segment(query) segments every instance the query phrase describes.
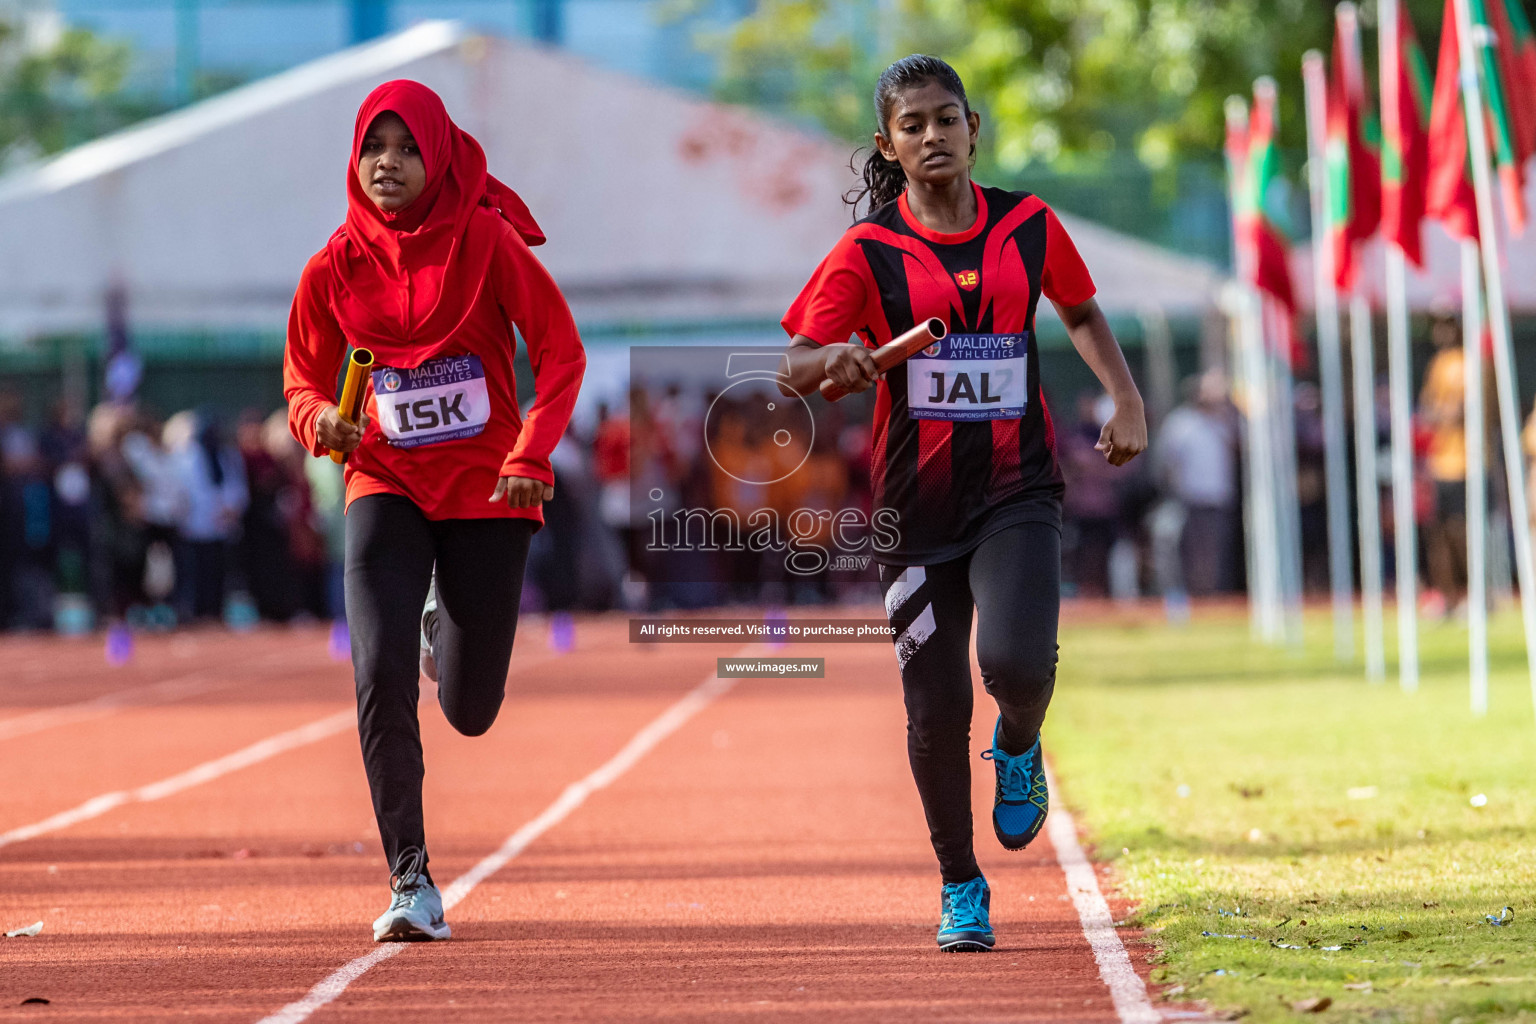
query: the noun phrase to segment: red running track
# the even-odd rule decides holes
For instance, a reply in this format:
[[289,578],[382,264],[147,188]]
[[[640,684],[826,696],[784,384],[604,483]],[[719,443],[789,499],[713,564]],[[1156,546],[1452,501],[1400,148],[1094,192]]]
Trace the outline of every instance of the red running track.
[[[990,838],[991,771],[975,762],[979,854],[993,888],[997,952],[948,956],[935,950],[938,877],[905,760],[904,721],[894,661],[886,644],[847,644],[776,652],[828,658],[826,680],[739,680],[539,835],[450,912],[451,942],[411,946],[375,965],[307,1019],[319,1022],[565,1020],[1118,1021],[1050,842],[1009,855]],[[0,931],[45,922],[37,937],[0,939],[0,1019],[257,1021],[298,1000],[340,967],[375,950],[369,928],[389,894],[352,726],[349,665],[331,660],[321,628],[143,638],[129,666],[106,668],[99,640],[0,639],[0,743]],[[727,646],[629,644],[623,618],[581,619],[575,651],[558,657],[546,649],[543,621],[530,618],[521,631],[503,713],[485,738],[458,737],[427,695],[422,704],[428,836],[440,885],[468,871],[712,675]],[[17,831],[83,806],[74,822],[17,839]],[[973,735],[990,736],[991,718],[983,695]],[[1137,974],[1146,975],[1144,949],[1128,939]],[[330,719],[310,735],[293,730]],[[176,786],[142,789],[180,775]]]

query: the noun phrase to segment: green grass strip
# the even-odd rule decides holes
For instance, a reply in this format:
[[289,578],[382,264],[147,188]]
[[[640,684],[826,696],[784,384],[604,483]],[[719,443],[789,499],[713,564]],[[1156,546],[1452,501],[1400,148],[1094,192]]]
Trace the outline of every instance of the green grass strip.
[[[1536,726],[1517,615],[1496,615],[1491,630],[1491,713],[1479,720],[1469,712],[1466,628],[1454,622],[1421,624],[1422,682],[1418,694],[1402,694],[1395,682],[1369,685],[1358,666],[1336,666],[1327,612],[1308,616],[1305,649],[1297,653],[1255,643],[1241,613],[1209,613],[1184,626],[1064,627],[1057,692],[1044,735],[1069,803],[1080,812],[1100,859],[1112,862],[1124,894],[1139,905],[1130,922],[1144,926],[1157,946],[1155,981],[1172,986],[1163,996],[1175,1002],[1198,1000],[1254,1021],[1297,1020],[1301,1000],[1331,1000],[1318,1017],[1339,1022],[1536,1020]],[[1487,921],[1508,905],[1514,917],[1501,927]],[[1388,609],[1389,670],[1396,659]]]

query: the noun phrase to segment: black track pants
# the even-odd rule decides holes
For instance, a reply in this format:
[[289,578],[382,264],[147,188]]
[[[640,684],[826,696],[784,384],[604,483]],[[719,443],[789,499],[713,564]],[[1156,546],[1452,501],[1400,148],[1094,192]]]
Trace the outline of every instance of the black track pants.
[[908,721],[908,755],[945,882],[963,882],[980,874],[973,852],[970,725],[974,706],[969,651],[973,607],[977,617],[976,651],[985,689],[997,702],[1003,721],[1003,748],[1010,753],[1023,753],[1037,737],[1054,689],[1059,609],[1060,533],[1054,525],[1028,522],[1004,528],[962,558],[930,566],[881,566],[881,580],[889,622],[894,626]]
[[433,645],[438,671],[438,700],[447,719],[461,734],[481,735],[493,724],[502,703],[514,637],[526,558],[535,523],[522,519],[429,520],[412,501],[400,495],[382,494],[359,498],[350,505],[346,518],[345,597],[356,686],[361,747],[378,825],[389,866],[394,867],[402,851],[414,846],[425,848],[422,805],[423,760],[418,719],[420,619],[435,565],[439,600],[438,627]]

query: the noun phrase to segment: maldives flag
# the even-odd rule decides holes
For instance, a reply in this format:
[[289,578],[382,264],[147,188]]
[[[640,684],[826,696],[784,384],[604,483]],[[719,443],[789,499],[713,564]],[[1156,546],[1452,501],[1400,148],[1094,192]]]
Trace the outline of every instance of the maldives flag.
[[1469,148],[1459,76],[1460,59],[1455,0],[1446,0],[1430,117],[1427,195],[1427,214],[1439,221],[1453,235],[1464,240],[1478,240],[1479,234],[1475,198],[1469,171]]
[[1382,231],[1387,241],[1397,244],[1408,260],[1423,267],[1421,221],[1425,215],[1428,168],[1428,124],[1432,89],[1427,65],[1406,7],[1398,0],[1383,0],[1380,10],[1384,30],[1380,58],[1380,84],[1382,103]]
[[1375,233],[1381,222],[1381,162],[1364,139],[1363,124],[1368,114],[1357,24],[1353,4],[1339,4],[1327,99],[1325,154],[1329,179],[1329,226],[1335,253],[1335,284],[1341,292],[1352,292],[1358,272],[1358,244]]
[[1226,131],[1224,149],[1228,172],[1234,194],[1239,193],[1242,186],[1248,144],[1247,108],[1239,96],[1232,96],[1227,99],[1226,110]]
[[1536,43],[1527,20],[1515,0],[1471,0],[1469,7],[1475,25],[1492,29],[1493,45],[1489,46],[1487,31],[1473,37],[1479,41],[1485,93],[1496,160],[1506,211],[1515,235],[1522,232],[1528,217],[1523,196],[1526,164],[1536,149]]
[[1501,58],[1506,60],[1509,71],[1512,111],[1523,154],[1526,159],[1536,153],[1536,37],[1519,0],[1505,0],[1500,7],[1508,33],[1499,25]]
[[[1255,83],[1254,102],[1244,145],[1239,141],[1241,166],[1234,167],[1237,182],[1235,215],[1238,243],[1249,251],[1248,268],[1251,284],[1270,295],[1289,313],[1295,312],[1295,300],[1288,259],[1289,242],[1283,231],[1265,211],[1264,200],[1279,173],[1279,155],[1276,143],[1276,93],[1273,80],[1261,79]],[[1228,149],[1235,145],[1229,119]]]

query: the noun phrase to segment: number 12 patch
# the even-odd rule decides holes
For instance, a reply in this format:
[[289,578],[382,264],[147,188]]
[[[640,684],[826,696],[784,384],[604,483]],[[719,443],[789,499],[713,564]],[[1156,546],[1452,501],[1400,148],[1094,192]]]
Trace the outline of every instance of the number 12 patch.
[[1028,333],[1002,335],[952,334],[907,360],[907,400],[910,418],[966,421],[1017,418],[1023,415],[1027,401]]

